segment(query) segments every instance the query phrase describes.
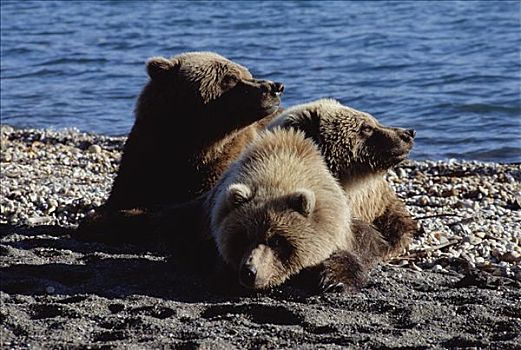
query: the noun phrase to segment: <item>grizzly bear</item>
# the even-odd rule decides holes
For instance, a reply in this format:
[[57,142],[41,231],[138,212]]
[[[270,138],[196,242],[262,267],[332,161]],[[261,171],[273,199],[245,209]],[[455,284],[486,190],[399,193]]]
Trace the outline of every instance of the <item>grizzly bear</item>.
[[238,160],[233,163],[206,197],[204,206],[208,215],[210,234],[223,261],[234,271],[241,286],[256,290],[262,290],[279,285],[303,270],[312,269],[319,288],[324,289],[341,284],[344,290],[355,290],[361,286],[366,276],[366,268],[356,255],[351,228],[351,214],[344,192],[330,172],[316,145],[301,132],[290,129],[274,129],[259,135],[246,149]]
[[83,239],[130,241],[144,235],[137,233],[149,225],[148,214],[164,206],[188,201],[209,190],[222,173],[250,141],[278,112],[281,95],[284,89],[283,84],[254,78],[246,68],[215,53],[207,52],[191,52],[178,55],[169,59],[160,57],[151,58],[146,65],[150,79],[138,98],[135,123],[125,144],[120,166],[109,197],[104,206],[88,217],[82,222],[75,237]]
[[384,249],[380,252],[372,251],[370,255],[378,256],[383,259],[399,254],[407,247],[417,227],[402,201],[398,198],[384,177],[388,170],[406,158],[412,148],[415,133],[413,129],[392,128],[383,126],[371,115],[342,105],[337,101],[330,99],[323,99],[289,108],[270,123],[268,129],[277,127],[292,128],[302,131],[317,144],[332,174],[338,179],[346,194],[354,218],[374,225],[386,241],[387,245],[375,244],[372,249]]
[[149,208],[167,203],[185,202],[210,189],[221,174],[239,154],[243,148],[266,122],[257,126],[257,122],[277,111],[284,86],[280,83],[255,79],[246,68],[215,53],[207,52],[188,52],[167,59],[160,57],[151,58],[146,65],[150,79],[138,98],[135,123],[126,141],[118,173],[106,204],[107,209]]

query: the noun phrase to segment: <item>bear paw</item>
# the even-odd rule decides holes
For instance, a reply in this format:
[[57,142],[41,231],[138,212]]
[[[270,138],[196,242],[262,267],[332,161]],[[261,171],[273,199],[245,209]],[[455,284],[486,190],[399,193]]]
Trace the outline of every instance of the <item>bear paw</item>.
[[367,278],[367,273],[365,268],[360,261],[359,258],[352,253],[347,251],[340,251],[335,253],[319,265],[320,279],[318,285],[320,292],[358,292],[364,284]]

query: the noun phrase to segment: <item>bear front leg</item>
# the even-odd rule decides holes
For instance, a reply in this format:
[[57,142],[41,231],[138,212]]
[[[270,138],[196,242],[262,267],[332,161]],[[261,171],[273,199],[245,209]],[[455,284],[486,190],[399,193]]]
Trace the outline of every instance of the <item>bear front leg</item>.
[[340,251],[335,253],[322,263],[320,274],[319,290],[323,292],[358,292],[363,286],[367,279],[367,270],[358,257],[352,253],[347,251]]
[[374,225],[368,223],[362,220],[356,219],[352,219],[351,226],[351,230],[354,236],[354,249],[357,256],[361,259],[362,263],[368,270],[377,263],[381,261],[387,254],[389,246],[387,241]]
[[335,252],[327,259],[318,265],[305,269],[297,276],[293,279],[293,284],[301,288],[309,289],[315,292],[348,292],[353,293],[358,291],[365,283],[367,279],[367,270],[358,257],[351,252],[343,250]]
[[402,254],[408,247],[412,238],[418,230],[417,224],[408,212],[406,207],[398,198],[394,198],[394,200],[388,205],[384,214],[376,218],[373,223],[382,234],[383,238],[387,241],[388,246],[387,253],[383,258],[390,258]]
[[111,244],[132,243],[142,243],[147,237],[146,233],[150,227],[152,214],[147,211],[140,209],[116,210],[107,210],[102,207],[96,212],[85,217],[76,230],[71,235],[72,238],[83,241],[99,242]]

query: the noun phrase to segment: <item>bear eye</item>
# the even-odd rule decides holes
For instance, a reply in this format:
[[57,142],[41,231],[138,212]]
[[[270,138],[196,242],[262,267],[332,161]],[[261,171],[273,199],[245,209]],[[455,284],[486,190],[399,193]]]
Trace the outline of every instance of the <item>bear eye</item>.
[[269,238],[268,242],[267,242],[269,246],[273,248],[277,248],[281,247],[284,243],[284,239],[279,235],[273,235],[273,236]]
[[221,82],[222,86],[228,88],[230,88],[234,86],[238,83],[239,79],[236,75],[230,74],[229,74],[225,76],[224,77]]
[[365,124],[361,126],[361,132],[367,136],[369,136],[371,135],[373,131],[373,127],[371,125]]
[[291,254],[292,248],[290,244],[283,236],[276,234],[269,238],[267,242],[267,245],[277,252],[277,254],[281,259],[285,259],[289,258]]

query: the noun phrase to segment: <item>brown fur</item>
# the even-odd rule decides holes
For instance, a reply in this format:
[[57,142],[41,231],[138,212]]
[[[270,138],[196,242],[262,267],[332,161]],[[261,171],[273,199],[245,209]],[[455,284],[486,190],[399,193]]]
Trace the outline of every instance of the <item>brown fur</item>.
[[[246,68],[214,53],[204,52],[183,53],[170,59],[158,57],[149,60],[147,67],[150,80],[140,94],[136,108],[136,120],[125,145],[119,170],[106,204],[93,215],[86,218],[81,224],[76,237],[90,240],[122,240],[127,242],[146,237],[141,230],[142,225],[131,226],[139,221],[147,223],[149,213],[161,207],[191,200],[212,187],[219,177],[239,155],[243,149],[277,113],[283,86],[279,83],[254,79]],[[144,214],[126,215],[129,209],[140,209]],[[108,231],[112,231],[111,238],[104,235]],[[127,230],[134,226],[136,230]]]
[[136,120],[125,146],[119,171],[106,204],[107,209],[151,208],[162,205],[187,201],[208,190],[256,133],[258,129],[256,122],[276,111],[280,102],[279,96],[283,88],[281,84],[254,79],[246,68],[214,53],[202,52],[183,53],[170,59],[158,57],[149,60],[147,67],[150,80],[139,96],[136,109]]
[[[405,159],[413,145],[414,130],[386,127],[380,124],[373,116],[342,105],[335,100],[323,99],[288,109],[273,121],[268,128],[280,127],[300,129],[318,145],[332,173],[340,182],[346,193],[354,218],[373,224],[381,233],[387,244],[378,244],[366,246],[368,256],[384,258],[400,254],[408,245],[417,226],[405,207],[404,203],[399,199],[384,178],[388,169]],[[370,231],[376,234],[376,230]]]
[[303,288],[310,291],[323,292],[357,292],[364,284],[370,270],[381,257],[381,254],[388,249],[388,243],[381,235],[374,226],[357,219],[352,219],[351,224],[351,230],[354,237],[352,250],[338,250],[319,264],[305,269],[291,280],[290,284],[299,288]]
[[[275,130],[261,135],[247,148],[239,160],[232,164],[208,196],[205,205],[209,214],[210,233],[223,260],[237,273],[242,284],[252,289],[266,289],[280,284],[303,269],[319,264],[337,251],[350,252],[353,248],[349,209],[344,193],[330,173],[317,147],[301,133],[290,130]],[[256,272],[252,278],[251,271]]]

